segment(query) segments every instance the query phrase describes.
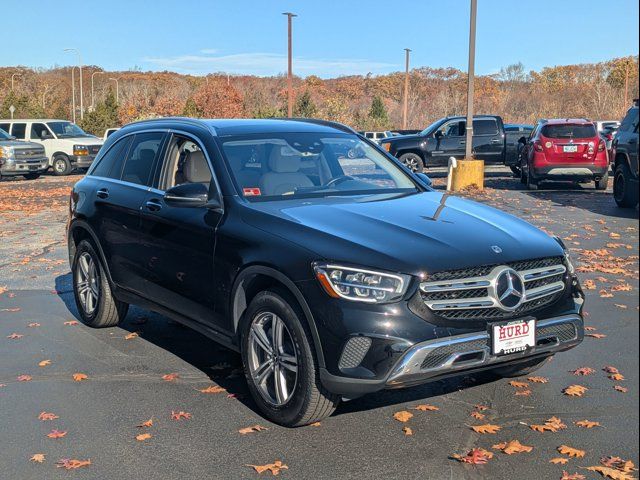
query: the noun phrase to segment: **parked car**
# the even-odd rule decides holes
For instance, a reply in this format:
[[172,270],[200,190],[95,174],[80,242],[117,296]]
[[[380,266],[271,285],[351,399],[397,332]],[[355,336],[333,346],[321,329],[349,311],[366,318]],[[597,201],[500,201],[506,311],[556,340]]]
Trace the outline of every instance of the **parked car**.
[[102,145],[103,141],[95,136],[85,133],[80,127],[73,123],[65,120],[45,119],[5,119],[0,121],[0,128],[11,134],[19,140],[26,140],[43,145],[49,161],[49,165],[55,175],[67,175],[76,169],[85,169],[90,166]]
[[[466,132],[466,117],[446,117],[435,122],[418,134],[393,137],[381,140],[380,145],[388,152],[397,158],[414,172],[420,172],[426,167],[447,165],[450,157],[461,159],[465,156]],[[475,116],[473,124],[474,133],[473,140],[473,149],[475,158],[483,160],[488,163],[504,163],[506,154],[505,133],[502,119],[497,116]]]
[[523,124],[505,124],[504,127],[506,139],[505,165],[509,166],[512,171],[518,178],[521,176],[520,163],[520,155],[526,141],[533,129],[533,125]]
[[613,145],[613,141],[616,134],[618,130],[619,126],[612,125],[610,126],[604,127],[600,134],[603,139],[604,139],[610,163],[613,165],[614,163],[614,158],[612,149]]
[[391,131],[379,131],[377,132],[369,131],[358,132],[366,138],[376,143],[380,143],[381,139],[388,138],[395,136]]
[[521,157],[522,183],[527,185],[529,189],[536,190],[542,181],[569,181],[579,183],[594,182],[597,190],[605,190],[608,184],[609,174],[608,157],[604,140],[598,135],[594,123],[586,119],[557,119],[553,120],[540,120],[537,124],[524,147]]
[[614,198],[619,207],[632,208],[638,205],[639,192],[638,191],[639,185],[638,181],[639,177],[638,156],[638,135],[639,113],[638,100],[634,100],[634,105],[628,111],[625,117],[622,121],[614,140],[612,149],[614,161]]
[[116,128],[110,128],[106,129],[103,137],[103,141],[106,141],[108,137],[114,133],[118,130],[119,130],[119,127],[114,127]]
[[40,145],[30,142],[18,141],[4,130],[0,129],[0,179],[3,177],[23,175],[27,180],[32,180],[37,178],[48,169],[48,160],[45,154],[44,148]]
[[619,127],[621,122],[620,122],[616,120],[606,120],[602,121],[598,121],[594,122],[595,125],[598,132],[599,133],[604,132],[606,129],[611,128],[617,128]]
[[[272,421],[289,426],[307,425],[331,414],[343,397],[351,398],[388,388],[399,388],[487,369],[506,377],[528,374],[543,365],[552,355],[579,345],[583,338],[583,294],[564,244],[525,222],[487,206],[430,189],[427,175],[411,175],[398,161],[344,125],[317,120],[203,120],[171,118],[132,123],[110,136],[87,175],[72,188],[68,229],[68,245],[76,304],[83,322],[94,327],[116,326],[126,315],[129,304],[143,305],[183,323],[240,353],[249,390],[257,406]],[[344,145],[364,151],[364,156],[353,160],[333,153]]]

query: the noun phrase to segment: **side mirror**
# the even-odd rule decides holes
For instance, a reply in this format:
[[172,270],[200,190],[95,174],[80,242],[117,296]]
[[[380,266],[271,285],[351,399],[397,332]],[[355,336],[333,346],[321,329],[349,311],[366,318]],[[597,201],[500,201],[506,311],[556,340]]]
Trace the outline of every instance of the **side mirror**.
[[520,143],[524,145],[527,143],[527,138],[523,136],[524,137],[519,138],[518,143]]
[[49,133],[42,133],[40,137],[41,140],[46,140],[51,139],[54,137]]
[[416,175],[421,182],[426,186],[430,188],[431,187],[433,182],[432,181],[429,176],[423,173],[416,173]]
[[164,195],[164,200],[167,205],[178,207],[204,207],[209,202],[208,195],[209,191],[206,185],[199,183],[188,183],[178,185],[166,191]]
[[437,130],[434,135],[435,138],[439,140],[440,139],[444,136],[443,132],[439,130]]

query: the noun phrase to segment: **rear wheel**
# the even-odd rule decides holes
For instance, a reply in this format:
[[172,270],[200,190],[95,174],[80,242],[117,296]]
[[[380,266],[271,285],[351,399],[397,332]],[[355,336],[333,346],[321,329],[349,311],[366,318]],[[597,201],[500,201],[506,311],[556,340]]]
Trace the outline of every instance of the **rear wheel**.
[[72,170],[72,166],[70,161],[67,156],[62,154],[57,154],[54,158],[52,163],[54,175],[59,176],[69,175]]
[[530,168],[526,178],[526,183],[528,190],[532,190],[533,191],[538,190],[539,186],[538,180],[534,178],[533,173]]
[[326,391],[320,382],[311,336],[307,325],[301,320],[302,314],[293,299],[284,292],[277,290],[260,292],[251,302],[246,312],[242,335],[242,356],[245,373],[249,389],[257,405],[267,418],[276,423],[290,427],[296,427],[316,422],[332,414],[339,402],[339,397]]
[[88,240],[82,240],[77,247],[72,266],[73,285],[76,304],[82,320],[87,325],[98,328],[115,326],[123,320],[128,310],[128,304],[117,300],[113,295],[105,271],[93,246]]
[[543,367],[548,362],[551,360],[552,356],[551,356],[540,359],[537,359],[522,363],[517,365],[501,367],[491,370],[491,372],[500,377],[507,378],[521,377],[533,373]]
[[516,165],[510,165],[510,169],[512,172],[514,176],[514,178],[518,178],[522,176],[522,173],[520,168]]
[[627,163],[620,163],[617,167],[615,172],[613,194],[614,192],[614,198],[618,206],[622,208],[634,208],[638,203],[638,189],[634,187],[631,181],[631,173]]
[[414,153],[405,153],[399,157],[399,160],[408,168],[413,172],[418,173],[422,172],[424,168],[424,164],[421,157]]
[[609,175],[608,171],[600,180],[596,180],[595,182],[595,186],[596,190],[603,191],[607,189],[608,187]]

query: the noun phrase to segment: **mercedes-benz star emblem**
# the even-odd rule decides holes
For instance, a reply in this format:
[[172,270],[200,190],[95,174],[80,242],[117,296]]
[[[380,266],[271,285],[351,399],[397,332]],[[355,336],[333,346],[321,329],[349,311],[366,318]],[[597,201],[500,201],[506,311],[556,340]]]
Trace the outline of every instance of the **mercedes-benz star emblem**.
[[511,269],[506,269],[497,274],[496,278],[495,291],[498,303],[501,308],[506,311],[512,311],[517,309],[525,300],[525,289],[523,280],[515,270]]
[[499,254],[503,252],[502,248],[496,245],[491,246],[491,248],[494,253]]

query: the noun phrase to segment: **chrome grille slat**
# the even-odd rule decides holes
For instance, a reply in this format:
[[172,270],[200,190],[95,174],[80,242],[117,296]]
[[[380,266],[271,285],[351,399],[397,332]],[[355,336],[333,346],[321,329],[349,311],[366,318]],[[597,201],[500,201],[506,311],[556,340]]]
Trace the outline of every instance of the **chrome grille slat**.
[[[552,257],[548,258],[478,267],[450,272],[440,272],[430,276],[428,281],[420,284],[420,293],[426,306],[435,313],[446,318],[466,320],[493,319],[508,318],[541,308],[558,300],[565,289],[564,276],[566,272],[562,257]],[[510,268],[517,271],[524,282],[525,292],[525,299],[515,311],[505,311],[495,297],[495,287],[491,284],[495,281],[496,271],[501,268]],[[472,273],[469,277],[460,277],[461,272]]]

